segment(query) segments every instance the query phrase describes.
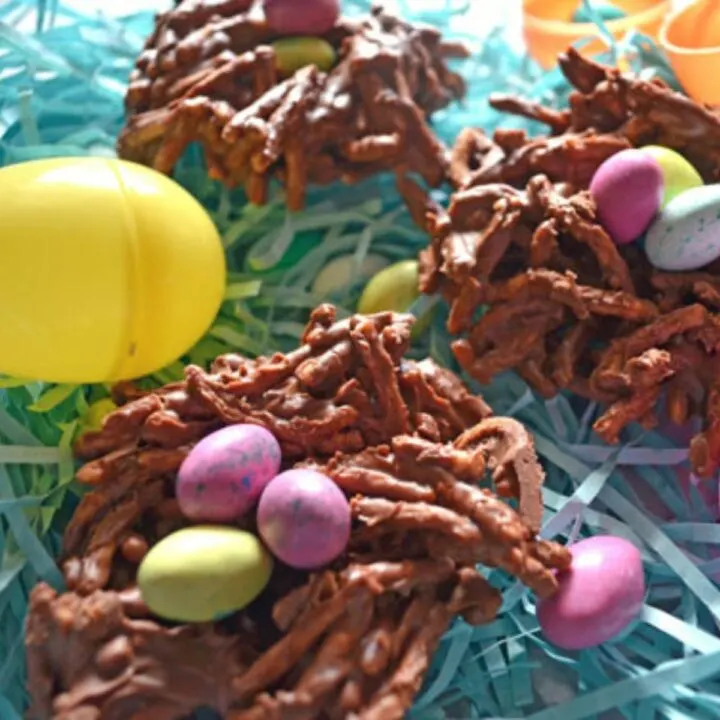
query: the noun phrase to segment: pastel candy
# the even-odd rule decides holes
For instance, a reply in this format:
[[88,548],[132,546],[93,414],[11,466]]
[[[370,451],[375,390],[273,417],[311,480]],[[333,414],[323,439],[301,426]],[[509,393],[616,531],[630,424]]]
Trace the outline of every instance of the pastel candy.
[[645,251],[651,264],[658,269],[668,271],[687,271],[699,269],[720,257],[720,185],[708,185],[690,189],[677,196],[664,208],[647,233],[645,244]]
[[351,526],[351,513],[349,503],[340,488],[327,476],[308,469],[294,469],[278,475],[266,488],[258,504],[257,523],[259,532],[267,546],[275,556],[289,566],[302,569],[318,568],[329,563],[343,553],[348,543]]
[[333,28],[337,21],[340,13],[340,0],[277,0],[264,0],[263,8],[268,25],[274,32],[284,35],[321,35]]
[[101,429],[106,417],[117,409],[117,406],[111,398],[104,398],[95,402],[90,405],[83,420],[84,426],[86,430],[96,431]]
[[607,642],[621,635],[637,619],[643,604],[646,590],[641,554],[633,545],[622,538],[609,536],[597,536],[571,545],[572,563],[570,570],[559,577],[559,590],[553,597],[539,600],[537,607],[537,617],[544,636],[557,647],[569,650],[589,648]]
[[152,547],[141,563],[138,573],[138,584],[143,599],[153,613],[165,619],[177,622],[206,622],[219,619],[242,609],[258,596],[269,580],[273,566],[272,559],[258,539],[250,533],[229,527],[200,525],[180,530],[168,536]]
[[182,513],[190,519],[203,522],[231,522],[238,519],[255,505],[266,485],[280,470],[281,452],[278,442],[270,432],[261,426],[245,424],[227,426],[203,438],[191,451],[179,469],[176,484],[176,495]]
[[330,261],[317,275],[312,286],[313,293],[324,298],[337,292],[345,291],[354,284],[364,279],[368,279],[386,267],[389,263],[382,255],[368,254],[358,268],[353,255],[345,254],[337,257]]
[[636,241],[646,231],[660,208],[663,192],[663,175],[660,167],[651,154],[633,149],[628,149],[611,156],[597,170],[590,184],[590,191],[596,203],[598,220],[617,244],[621,245]]
[[322,71],[328,71],[335,65],[336,55],[334,48],[325,40],[315,37],[293,37],[279,40],[271,43],[276,55],[276,65],[281,75],[285,77],[289,77],[302,68],[313,65]]
[[661,206],[664,207],[680,194],[694,187],[699,187],[704,184],[703,179],[693,165],[681,155],[673,150],[660,146],[644,146],[641,151],[650,155],[660,166],[663,177],[664,192]]
[[380,271],[367,284],[358,303],[358,313],[369,314],[389,310],[400,312],[405,312],[418,296],[419,272],[417,260],[406,260],[394,264]]

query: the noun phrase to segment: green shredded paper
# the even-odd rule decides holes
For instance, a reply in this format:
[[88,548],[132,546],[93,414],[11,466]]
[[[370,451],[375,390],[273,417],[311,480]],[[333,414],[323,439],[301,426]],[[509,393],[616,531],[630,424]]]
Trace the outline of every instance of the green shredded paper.
[[[574,540],[601,532],[625,537],[642,550],[648,582],[646,604],[637,625],[616,642],[578,653],[564,653],[545,642],[539,631],[532,596],[508,577],[492,571],[491,582],[504,590],[504,609],[493,623],[475,629],[458,620],[444,638],[411,716],[419,720],[481,719],[579,720],[583,718],[642,720],[716,720],[720,715],[720,534],[717,483],[698,485],[687,464],[687,442],[692,432],[630,432],[624,447],[605,447],[590,430],[597,411],[563,396],[547,402],[536,398],[517,376],[510,374],[480,390],[498,414],[511,414],[532,429],[547,475],[543,536]],[[322,301],[333,301],[344,315],[353,311],[366,280],[387,264],[414,257],[427,241],[413,224],[395,192],[391,178],[376,178],[356,187],[335,186],[311,191],[306,212],[286,212],[280,189],[266,207],[248,206],[241,192],[229,192],[207,178],[198,155],[190,151],[183,161],[176,178],[208,208],[223,236],[229,269],[225,301],[214,326],[184,359],[147,379],[147,383],[167,383],[182,376],[183,363],[205,364],[219,354],[234,350],[252,356],[295,347],[310,309]],[[116,19],[97,11],[82,13],[50,0],[4,0],[0,5],[0,165],[38,158],[73,155],[111,155],[123,120],[123,99],[127,77],[154,20],[151,11]],[[77,499],[71,444],[77,434],[97,425],[110,406],[107,386],[46,385],[21,379],[0,378],[0,720],[20,718],[27,702],[24,681],[23,627],[29,591],[40,578],[60,588],[63,580],[55,562],[62,532]],[[433,23],[455,39],[467,41],[475,52],[460,68],[471,84],[467,101],[436,115],[435,130],[449,144],[462,127],[522,126],[520,119],[500,117],[486,105],[490,91],[518,92],[561,107],[571,90],[559,71],[541,72],[510,39],[507,28],[482,27],[469,22],[472,0],[409,0],[397,4],[407,18]],[[608,62],[622,56],[638,72],[677,85],[666,62],[650,40],[633,33],[608,49]],[[456,370],[444,327],[445,307],[425,298],[412,309],[419,315],[433,315],[412,351]],[[603,28],[603,16],[586,0],[582,13]],[[350,14],[368,11],[369,2],[348,0],[343,7]]]

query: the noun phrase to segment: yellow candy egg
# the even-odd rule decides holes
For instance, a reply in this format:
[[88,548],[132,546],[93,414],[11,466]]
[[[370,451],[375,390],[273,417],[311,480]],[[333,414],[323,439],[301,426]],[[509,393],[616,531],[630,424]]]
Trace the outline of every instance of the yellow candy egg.
[[406,260],[394,264],[382,270],[369,281],[364,290],[358,304],[358,313],[367,314],[390,310],[405,312],[418,297],[418,263],[414,260]]
[[651,155],[659,165],[663,175],[664,183],[664,191],[661,206],[663,208],[676,197],[687,190],[704,185],[703,179],[695,168],[683,156],[671,149],[660,146],[647,146],[640,149]]
[[380,255],[368,254],[358,268],[355,263],[352,255],[342,255],[335,258],[326,265],[317,275],[312,286],[312,292],[318,296],[325,297],[333,293],[346,289],[358,280],[367,279],[388,266],[387,260]]
[[117,406],[111,398],[103,398],[93,403],[89,408],[83,419],[83,424],[86,430],[96,431],[101,429],[105,419],[108,415],[116,410]]
[[250,533],[228,526],[199,525],[180,530],[166,537],[153,547],[143,560],[138,571],[138,586],[146,605],[159,617],[178,622],[207,622],[220,619],[244,608],[260,594],[269,581],[273,565],[272,559],[258,538]]
[[3,318],[0,328],[0,374],[54,382],[105,382],[137,377],[160,369],[187,351],[209,328],[221,304],[226,279],[222,243],[212,221],[200,204],[174,180],[145,167],[119,160],[95,157],[42,160],[11,166],[0,170],[2,260],[0,264],[0,306]]
[[326,41],[321,38],[311,37],[287,37],[271,43],[276,55],[276,65],[281,75],[285,77],[291,76],[300,69],[307,66],[314,65],[321,71],[328,71],[335,65],[336,55],[334,48]]

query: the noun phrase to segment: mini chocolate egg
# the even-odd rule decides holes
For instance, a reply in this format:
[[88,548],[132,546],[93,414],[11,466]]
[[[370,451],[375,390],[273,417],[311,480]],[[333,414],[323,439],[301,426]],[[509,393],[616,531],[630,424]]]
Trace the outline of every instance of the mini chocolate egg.
[[83,426],[86,431],[96,431],[101,429],[106,417],[117,409],[117,406],[111,398],[103,398],[91,404],[88,409],[83,419]]
[[322,35],[334,27],[340,15],[340,0],[303,0],[301,5],[295,0],[263,0],[263,6],[264,14],[269,26],[274,32],[284,35]]
[[645,242],[645,251],[651,264],[658,269],[668,271],[687,271],[699,269],[720,257],[720,184],[692,188],[675,197],[662,211],[648,231]]
[[358,303],[358,312],[362,314],[370,314],[390,310],[401,312],[405,312],[417,298],[419,294],[418,262],[414,260],[405,260],[389,266],[377,273],[366,285]]
[[312,293],[324,298],[336,292],[345,291],[354,284],[363,280],[367,280],[388,266],[388,261],[382,256],[374,254],[368,254],[364,259],[361,265],[357,267],[352,255],[346,254],[333,258],[317,275],[312,286]]
[[207,622],[219,619],[244,608],[260,594],[269,581],[273,565],[272,559],[257,537],[239,529],[223,526],[198,525],[180,530],[169,535],[153,546],[143,560],[138,571],[138,585],[144,601],[153,613],[165,619],[177,622]]
[[326,41],[321,38],[313,37],[291,37],[274,41],[271,46],[275,52],[275,58],[276,66],[281,76],[289,77],[302,68],[313,65],[322,71],[328,71],[335,65],[336,55],[334,48]]
[[289,566],[302,569],[313,569],[326,565],[343,553],[349,541],[351,525],[351,513],[349,503],[340,488],[327,476],[308,469],[294,469],[280,474],[270,482],[261,496],[257,513],[257,529],[267,546],[276,557]]
[[664,207],[678,195],[692,188],[702,186],[704,181],[694,166],[681,155],[673,150],[660,146],[644,146],[641,151],[650,154],[659,165],[663,174],[664,192],[661,206]]
[[191,451],[180,467],[176,483],[176,496],[182,512],[188,519],[204,522],[233,522],[254,506],[266,486],[280,469],[281,452],[278,442],[270,432],[261,426],[245,424],[227,426],[203,438]]
[[598,220],[615,242],[620,245],[636,241],[646,231],[659,210],[663,194],[663,175],[659,164],[650,154],[634,149],[628,149],[611,156],[597,170],[590,184],[590,191],[596,203]]
[[636,620],[642,608],[646,590],[641,554],[633,544],[619,537],[597,536],[576,543],[570,547],[572,558],[571,568],[559,576],[559,590],[554,596],[538,600],[537,617],[544,636],[557,647],[569,650],[590,648],[617,638]]

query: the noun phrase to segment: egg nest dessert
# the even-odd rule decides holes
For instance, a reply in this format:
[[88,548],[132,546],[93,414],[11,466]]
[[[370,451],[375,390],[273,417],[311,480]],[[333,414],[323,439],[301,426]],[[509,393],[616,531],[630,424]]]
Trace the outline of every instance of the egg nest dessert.
[[265,204],[271,177],[283,181],[289,208],[302,209],[308,184],[324,185],[337,181],[352,183],[378,172],[392,171],[401,179],[409,173],[419,174],[430,187],[440,185],[447,177],[449,153],[428,127],[429,115],[465,95],[465,82],[447,67],[447,59],[467,56],[465,47],[443,41],[439,32],[431,27],[415,27],[377,8],[366,19],[341,19],[322,37],[336,51],[336,64],[325,73],[312,64],[286,77],[279,66],[272,43],[282,37],[271,30],[255,0],[185,0],[172,10],[157,16],[156,27],[137,63],[126,98],[128,121],[118,141],[118,154],[123,158],[149,165],[162,172],[170,174],[189,144],[197,142],[202,146],[209,175],[231,187],[243,185],[251,203]]
[[567,110],[555,110],[512,97],[493,97],[490,102],[498,109],[543,122],[551,129],[549,135],[531,138],[523,131],[502,128],[490,137],[475,129],[464,130],[453,149],[452,176],[456,189],[447,212],[416,193],[412,212],[433,238],[421,257],[421,288],[425,293],[440,293],[450,302],[449,331],[458,337],[451,347],[464,370],[483,384],[505,370],[515,369],[541,396],[550,397],[565,389],[599,403],[604,410],[593,426],[601,439],[614,444],[626,426],[636,420],[648,429],[657,423],[656,411],[662,399],[669,417],[678,424],[703,416],[704,427],[691,443],[691,461],[696,474],[711,478],[720,464],[720,267],[718,260],[695,272],[661,272],[652,267],[639,243],[617,246],[597,220],[595,204],[587,189],[600,164],[621,150],[649,145],[665,146],[684,156],[709,183],[720,177],[720,116],[656,81],[649,81],[595,64],[571,50],[559,59],[563,73],[575,88]]
[[[33,590],[26,634],[32,718],[64,720],[151,718],[157,720],[184,718],[202,706],[234,720],[285,718],[357,718],[383,720],[402,719],[420,688],[435,648],[457,614],[473,625],[493,620],[502,598],[475,567],[479,564],[508,571],[544,598],[557,590],[556,571],[569,568],[570,554],[564,547],[536,537],[542,514],[542,472],[530,434],[513,419],[494,417],[483,399],[470,394],[455,375],[429,361],[403,360],[411,336],[412,316],[387,313],[338,320],[331,305],[315,309],[298,350],[254,360],[235,355],[219,357],[209,373],[190,365],[184,381],[143,394],[126,387],[117,389],[123,406],[107,417],[102,430],[82,437],[76,451],[88,462],[78,471],[77,480],[90,487],[65,530],[62,566],[69,590],[61,595],[43,584]],[[346,553],[332,565],[312,573],[293,570],[277,562],[269,585],[248,608],[214,624],[174,625],[151,616],[135,584],[138,563],[157,540],[190,523],[182,517],[174,492],[176,472],[192,446],[212,431],[237,423],[259,424],[274,433],[282,449],[283,467],[317,468],[333,480],[350,500],[354,526]],[[250,516],[242,527],[252,531],[256,520]],[[492,481],[497,495],[482,484]]]

